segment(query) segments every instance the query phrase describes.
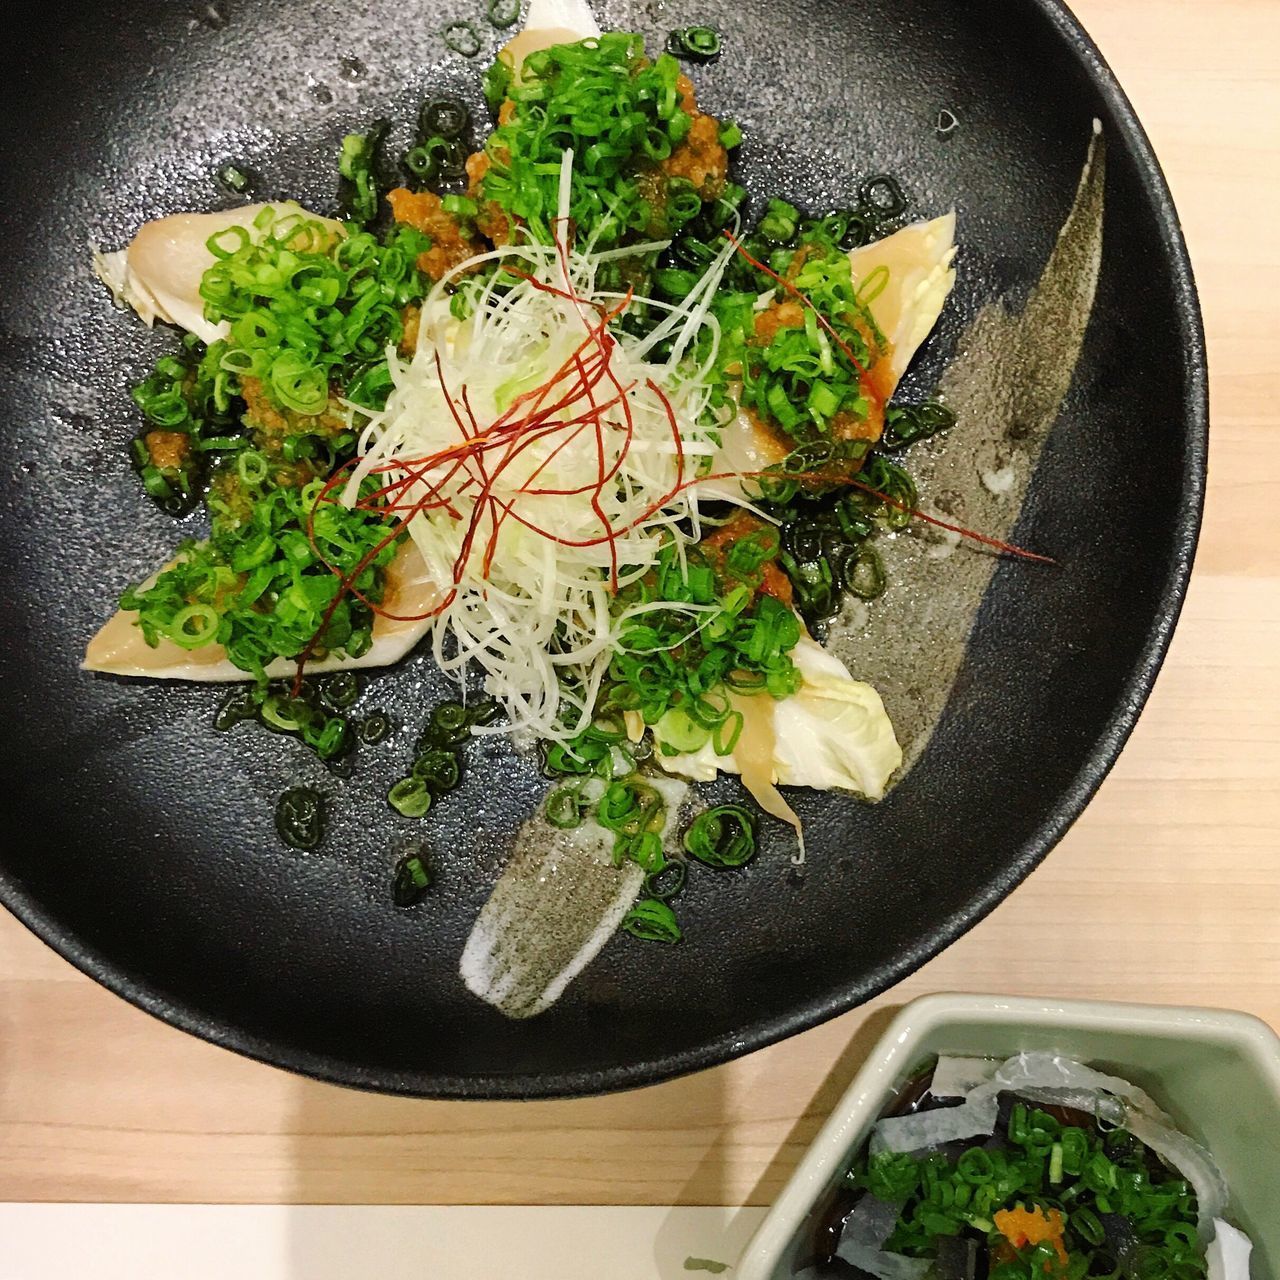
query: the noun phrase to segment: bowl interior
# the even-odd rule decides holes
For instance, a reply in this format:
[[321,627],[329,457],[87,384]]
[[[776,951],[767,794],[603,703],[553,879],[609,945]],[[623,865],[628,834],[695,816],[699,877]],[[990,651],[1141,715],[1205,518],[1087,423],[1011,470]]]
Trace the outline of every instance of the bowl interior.
[[[967,324],[993,297],[1026,298],[1071,207],[1095,116],[1109,139],[1102,277],[1081,363],[1036,472],[1016,538],[1059,557],[1052,573],[1002,562],[978,611],[939,616],[903,581],[876,608],[899,610],[911,634],[966,652],[950,701],[923,759],[885,803],[872,809],[837,793],[796,796],[808,833],[808,866],[797,873],[787,828],[768,827],[761,857],[744,871],[694,876],[680,903],[686,941],[674,948],[615,939],[547,1015],[513,1024],[470,995],[457,973],[463,943],[544,783],[531,762],[498,743],[474,754],[463,786],[419,829],[384,804],[429,705],[450,691],[425,654],[373,678],[365,703],[395,709],[400,730],[341,788],[296,743],[247,730],[208,732],[218,692],[193,686],[158,689],[79,673],[82,648],[125,586],[148,574],[198,522],[176,526],[147,503],[125,459],[138,420],[127,389],[175,339],[112,310],[88,266],[87,239],[115,248],[147,217],[232,204],[213,174],[230,157],[254,173],[257,198],[299,197],[321,213],[334,207],[339,138],[383,115],[399,121],[393,153],[425,96],[461,93],[480,114],[480,65],[502,38],[485,28],[482,58],[468,63],[445,50],[438,31],[455,10],[427,3],[409,24],[390,1],[272,0],[175,5],[168,0],[67,0],[10,31],[0,159],[21,217],[4,224],[0,327],[7,446],[0,483],[0,700],[7,709],[0,802],[0,898],[68,957],[135,1002],[218,1043],[337,1081],[389,1090],[461,1097],[567,1094],[635,1085],[714,1063],[800,1029],[882,990],[971,926],[1034,866],[1079,811],[1115,756],[1156,673],[1184,587],[1198,519],[1203,463],[1203,369],[1194,296],[1168,195],[1128,105],[1062,10],[1036,0],[863,0],[717,0],[603,4],[606,25],[643,31],[652,49],[684,22],[714,22],[727,34],[724,57],[696,74],[703,104],[744,128],[739,177],[756,194],[781,193],[816,209],[849,202],[860,175],[895,172],[920,216],[957,208],[962,240],[957,290],[907,389],[921,396],[935,384]],[[271,826],[275,797],[300,782],[330,789],[334,817],[325,846],[307,858],[282,849]],[[411,912],[393,907],[388,884],[400,845],[425,834],[437,868],[435,892]],[[886,676],[885,696],[904,704],[921,693],[900,672]],[[940,137],[942,107],[962,124]],[[739,795],[727,780],[708,796]]]

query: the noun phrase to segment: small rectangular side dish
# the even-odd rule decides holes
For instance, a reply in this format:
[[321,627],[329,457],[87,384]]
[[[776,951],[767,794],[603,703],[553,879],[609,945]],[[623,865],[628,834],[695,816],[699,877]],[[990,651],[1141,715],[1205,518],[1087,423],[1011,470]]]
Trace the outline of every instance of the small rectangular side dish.
[[1273,1280],[1280,1258],[1280,1036],[1247,1014],[1206,1009],[956,994],[927,996],[901,1009],[834,1110],[747,1248],[735,1274],[742,1280],[951,1280],[1004,1280],[1026,1275],[1227,1280]]

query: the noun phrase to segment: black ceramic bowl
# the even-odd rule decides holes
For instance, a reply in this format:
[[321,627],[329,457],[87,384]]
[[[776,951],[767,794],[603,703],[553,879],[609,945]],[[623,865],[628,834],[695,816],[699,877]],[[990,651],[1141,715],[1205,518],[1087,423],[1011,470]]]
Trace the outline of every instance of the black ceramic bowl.
[[[228,738],[209,732],[215,690],[142,685],[80,673],[81,649],[122,588],[161,561],[179,534],[143,497],[124,457],[137,420],[126,389],[174,339],[112,309],[88,270],[88,239],[115,247],[146,217],[233,203],[212,175],[230,157],[254,171],[258,198],[300,197],[322,212],[333,207],[336,140],[377,114],[408,120],[425,93],[446,88],[478,103],[479,63],[448,53],[436,31],[460,6],[345,5],[332,0],[72,0],[57,6],[23,5],[6,43],[0,168],[7,188],[0,321],[5,448],[0,456],[0,703],[5,709],[0,898],[62,955],[121,995],[174,1024],[244,1053],[329,1080],[397,1092],[456,1097],[563,1095],[622,1088],[711,1065],[817,1023],[890,986],[974,924],[1036,865],[1085,805],[1129,733],[1163,656],[1186,585],[1199,521],[1205,464],[1205,366],[1197,303],[1175,212],[1152,152],[1125,98],[1088,38],[1055,0],[784,0],[605,4],[605,25],[643,30],[653,47],[677,24],[714,21],[725,31],[725,56],[696,75],[705,107],[744,126],[740,173],[751,191],[783,193],[815,207],[847,202],[859,174],[894,172],[921,215],[958,208],[960,283],[906,390],[929,390],[985,302],[1027,298],[1071,207],[1095,116],[1108,142],[1101,278],[1079,365],[1034,473],[1014,537],[1056,557],[1056,569],[1001,561],[977,609],[933,618],[924,639],[958,655],[954,687],[921,760],[880,807],[813,793],[796,799],[809,831],[807,867],[796,872],[781,828],[747,871],[698,876],[681,900],[686,942],[667,948],[616,938],[548,1014],[509,1022],[466,992],[456,966],[465,937],[542,785],[534,769],[499,743],[475,753],[466,783],[429,825],[439,877],[434,895],[409,912],[391,905],[388,872],[406,828],[381,800],[412,740],[412,725],[335,797],[336,822],[321,853],[297,856],[276,841],[272,801],[285,784],[324,775],[293,742],[247,731]],[[411,720],[447,687],[425,657],[376,677],[369,697]],[[921,634],[920,594],[902,580],[880,606]],[[880,653],[890,708],[930,694],[898,684]],[[494,48],[477,0],[465,8]],[[936,126],[944,109],[960,122],[945,137]],[[971,448],[960,429],[945,448]]]

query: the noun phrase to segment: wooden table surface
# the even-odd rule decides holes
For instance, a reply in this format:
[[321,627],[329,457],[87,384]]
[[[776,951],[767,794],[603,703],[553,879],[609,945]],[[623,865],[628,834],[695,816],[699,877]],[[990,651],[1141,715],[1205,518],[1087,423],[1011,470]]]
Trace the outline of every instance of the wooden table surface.
[[963,989],[1217,1005],[1248,1009],[1280,1028],[1280,237],[1280,0],[1077,0],[1076,9],[1129,92],[1160,154],[1186,225],[1209,336],[1213,427],[1207,518],[1187,607],[1153,697],[1118,765],[1082,819],[1039,871],[978,928],[886,997],[817,1029],[717,1070],[631,1094],[568,1103],[415,1103],[342,1091],[257,1065],[170,1029],[96,987],[0,911],[0,1200],[738,1204],[770,1201],[896,1004],[928,990]]

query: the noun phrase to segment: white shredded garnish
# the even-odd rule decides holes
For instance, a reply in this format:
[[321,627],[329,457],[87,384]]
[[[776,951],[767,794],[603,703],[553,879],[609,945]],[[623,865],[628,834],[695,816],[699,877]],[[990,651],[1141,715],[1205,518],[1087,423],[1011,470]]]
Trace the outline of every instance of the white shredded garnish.
[[1213,1225],[1215,1234],[1206,1251],[1207,1280],[1249,1280],[1252,1243],[1248,1236],[1222,1219],[1215,1219]]
[[940,1056],[930,1079],[929,1092],[936,1098],[963,1097],[975,1088],[990,1081],[999,1065],[998,1060],[978,1057]]
[[[542,739],[567,741],[588,718],[623,625],[648,605],[612,612],[614,590],[649,573],[667,542],[681,549],[703,537],[696,483],[719,445],[709,402],[719,329],[709,309],[734,246],[729,243],[685,299],[677,305],[625,295],[600,283],[601,266],[617,253],[519,242],[473,258],[440,281],[423,305],[417,348],[410,360],[388,352],[393,389],[362,435],[360,459],[342,496],[351,505],[367,475],[392,488],[390,495],[441,590],[444,603],[433,620],[433,650],[439,665],[459,678],[472,660],[485,671],[487,691],[504,703],[513,728],[530,730]],[[602,317],[642,303],[662,317],[648,336],[636,339]],[[572,152],[566,152],[561,173],[559,227],[567,227]],[[459,320],[451,310],[452,285],[460,285],[471,311]],[[517,273],[468,278],[471,269],[489,264]]]

